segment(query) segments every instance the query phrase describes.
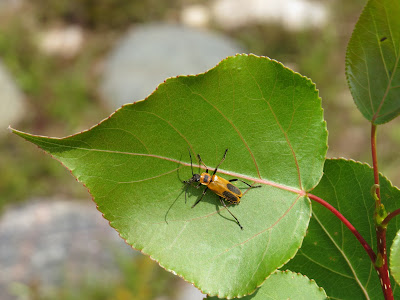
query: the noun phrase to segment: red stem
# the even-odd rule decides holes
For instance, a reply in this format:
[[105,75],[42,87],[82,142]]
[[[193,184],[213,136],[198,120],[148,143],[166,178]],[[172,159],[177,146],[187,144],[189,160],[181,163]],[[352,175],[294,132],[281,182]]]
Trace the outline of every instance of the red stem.
[[[391,285],[388,268],[387,259],[386,230],[386,226],[382,226],[382,222],[377,222],[379,216],[378,215],[381,210],[381,198],[379,182],[379,175],[377,155],[376,138],[376,134],[377,126],[371,123],[371,148],[372,158],[374,177],[374,182],[377,188],[375,190],[376,195],[375,200],[375,210],[374,217],[376,230],[377,244],[377,252],[378,260],[375,264],[375,267],[378,272],[380,279],[381,286],[384,296],[386,300],[394,300]],[[386,221],[387,217],[383,220]]]
[[379,267],[375,264],[375,268],[379,274],[381,286],[384,296],[386,300],[394,300],[393,293],[389,276],[387,260],[386,247],[386,228],[379,225],[376,229],[377,240],[378,242],[377,247],[378,253],[382,258],[383,265]]
[[339,220],[343,222],[345,226],[349,229],[358,240],[366,251],[370,258],[373,264],[374,264],[376,259],[376,255],[371,247],[365,240],[362,236],[350,222],[335,208],[330,204],[324,200],[312,194],[307,194],[308,197],[313,200],[319,203],[328,209],[339,218]]

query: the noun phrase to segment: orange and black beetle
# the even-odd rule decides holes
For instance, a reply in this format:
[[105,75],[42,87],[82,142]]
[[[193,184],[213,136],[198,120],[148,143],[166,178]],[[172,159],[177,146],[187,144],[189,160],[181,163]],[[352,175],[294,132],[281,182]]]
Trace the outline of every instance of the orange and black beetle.
[[[206,187],[201,195],[194,204],[192,208],[196,206],[200,202],[209,188],[213,192],[219,196],[222,205],[223,205],[236,221],[240,228],[243,230],[243,228],[238,220],[229,210],[224,201],[224,199],[230,203],[235,204],[239,203],[243,194],[240,189],[233,185],[231,182],[237,181],[241,181],[249,187],[248,189],[253,188],[262,187],[260,186],[253,186],[239,179],[235,179],[227,180],[221,177],[216,175],[219,166],[224,160],[226,156],[228,149],[226,149],[223,157],[215,169],[211,176],[207,167],[201,159],[199,153],[197,156],[201,164],[206,168],[206,172],[199,174],[194,174],[193,169],[192,162],[192,158],[189,149],[190,161],[191,159],[192,177],[188,180],[182,182],[188,185],[186,187],[195,182],[200,182],[196,187],[197,188],[201,185],[205,185]],[[185,192],[185,202],[186,199],[187,187]]]

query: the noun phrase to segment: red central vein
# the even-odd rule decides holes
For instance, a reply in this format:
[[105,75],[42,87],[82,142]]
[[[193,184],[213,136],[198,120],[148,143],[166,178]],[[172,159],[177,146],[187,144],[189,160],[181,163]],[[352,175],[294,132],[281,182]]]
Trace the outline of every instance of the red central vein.
[[[169,161],[185,166],[191,166],[191,164],[180,161],[175,159],[153,154],[127,152],[112,150],[100,149],[86,148],[74,146],[66,145],[62,145],[62,147],[82,150],[87,151],[99,152],[119,154],[125,155],[138,156],[150,157],[164,160]],[[234,177],[240,178],[259,183],[271,186],[298,194],[303,197],[306,193],[302,190],[280,184],[260,178],[256,178],[233,172],[227,171],[222,169],[218,169],[218,172],[224,174]],[[60,146],[59,144],[48,141],[42,141],[45,143],[52,145]],[[209,167],[209,171],[214,171],[215,169]],[[205,166],[199,166],[200,168],[205,170]]]
[[[218,172],[224,174],[234,177],[244,179],[258,183],[267,185],[298,194],[301,196],[307,195],[304,190],[295,188],[287,186],[274,182],[260,178],[256,178],[237,173],[228,171],[222,169],[218,169]],[[62,145],[62,147],[82,150],[87,151],[99,152],[119,154],[125,155],[138,156],[150,157],[164,160],[169,161],[185,166],[191,166],[191,164],[180,161],[175,159],[153,154],[127,152],[112,150],[100,149],[86,148],[68,145]],[[42,141],[45,143],[52,145],[60,146],[59,144],[49,141]],[[199,166],[200,168],[205,170],[205,166]],[[216,169],[210,168],[209,171],[213,171]]]
[[[271,181],[259,178],[256,178],[237,173],[224,170],[219,168],[217,172],[223,174],[237,178],[240,178],[257,183],[263,184],[271,186],[288,191],[298,194],[302,196],[306,195],[305,191],[273,182]],[[177,161],[173,159],[166,159],[177,163],[179,163],[185,166],[191,166],[191,164],[178,161]],[[216,169],[211,168],[207,169],[210,171],[214,171]],[[200,168],[206,170],[205,166],[200,166]],[[154,156],[155,157],[161,158],[162,157]]]
[[[218,169],[218,173],[224,174],[230,176],[244,179],[258,183],[267,185],[271,186],[298,194],[303,197],[306,193],[302,190],[280,184],[267,180],[259,178],[256,178],[249,176],[233,172],[227,171],[223,169]],[[175,159],[161,156],[152,154],[134,153],[128,152],[124,152],[108,150],[95,149],[91,149],[79,148],[82,150],[95,151],[112,153],[129,155],[136,156],[143,156],[156,158],[164,160],[173,162],[181,165],[190,167],[191,165],[190,163],[186,163]],[[215,169],[209,167],[208,171],[214,171]],[[203,166],[200,166],[201,169],[207,169]]]
[[[222,169],[218,169],[218,173],[226,174],[230,176],[244,179],[258,183],[267,185],[292,192],[300,195],[304,197],[305,193],[303,190],[290,187],[260,178],[256,178],[233,172],[227,171]],[[151,157],[160,159],[173,162],[181,165],[190,167],[191,165],[190,163],[186,163],[175,159],[162,156],[153,154],[136,153],[116,151],[112,150],[95,149],[76,147],[72,148],[78,148],[81,150],[112,153],[136,156],[140,156]],[[208,171],[214,171],[215,169],[209,167]],[[207,169],[203,166],[200,166],[201,169]]]

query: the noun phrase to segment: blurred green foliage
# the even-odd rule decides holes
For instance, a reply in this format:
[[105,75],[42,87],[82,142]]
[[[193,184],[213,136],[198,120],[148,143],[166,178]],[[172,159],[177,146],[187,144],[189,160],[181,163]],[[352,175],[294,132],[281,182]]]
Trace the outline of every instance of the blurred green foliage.
[[50,0],[40,0],[35,2],[35,8],[40,22],[45,24],[57,22],[62,22],[72,24],[78,24],[92,30],[115,30],[124,29],[132,24],[155,20],[159,20],[165,17],[166,12],[176,10],[179,8],[181,1],[171,0],[164,1],[152,0],[143,1],[107,0],[100,1],[96,0],[60,0],[56,1]]
[[[35,32],[25,24],[13,20],[2,26],[0,37],[0,53],[3,61],[13,75],[17,83],[26,96],[26,112],[22,124],[18,125],[39,132],[44,128],[52,127],[48,134],[63,134],[75,130],[90,120],[103,118],[105,114],[102,110],[102,106],[98,104],[88,72],[90,61],[87,57],[91,55],[90,49],[72,62],[57,59],[40,53],[34,43]],[[42,153],[33,149],[27,149],[23,143],[6,137],[0,138],[0,145],[3,150],[0,159],[1,163],[0,182],[0,210],[5,203],[36,196],[69,191],[77,191],[80,189],[72,188],[73,180],[66,180],[67,172],[60,170],[56,164],[47,159],[42,159]],[[81,189],[79,193],[83,197]]]

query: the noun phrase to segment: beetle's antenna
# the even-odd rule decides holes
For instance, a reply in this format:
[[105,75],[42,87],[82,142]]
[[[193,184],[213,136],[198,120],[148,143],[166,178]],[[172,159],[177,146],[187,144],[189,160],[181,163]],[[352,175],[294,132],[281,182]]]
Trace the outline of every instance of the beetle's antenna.
[[191,183],[194,176],[192,161],[192,159],[191,155],[190,148],[188,148],[191,164],[192,179],[188,180],[189,181],[184,181],[185,185],[186,183],[185,194],[185,204],[187,201],[187,192],[188,188]]
[[194,175],[192,163],[192,159],[191,155],[190,148],[188,148],[189,152],[189,153],[191,164],[192,177]]
[[219,163],[216,167],[213,173],[214,176],[215,174],[216,173],[218,168],[220,165],[224,160],[226,156],[228,149],[226,149],[224,154],[223,157]]
[[200,155],[199,154],[197,155],[200,163],[203,164],[203,165],[206,169],[206,173],[208,173],[208,168],[205,164],[201,159]]

